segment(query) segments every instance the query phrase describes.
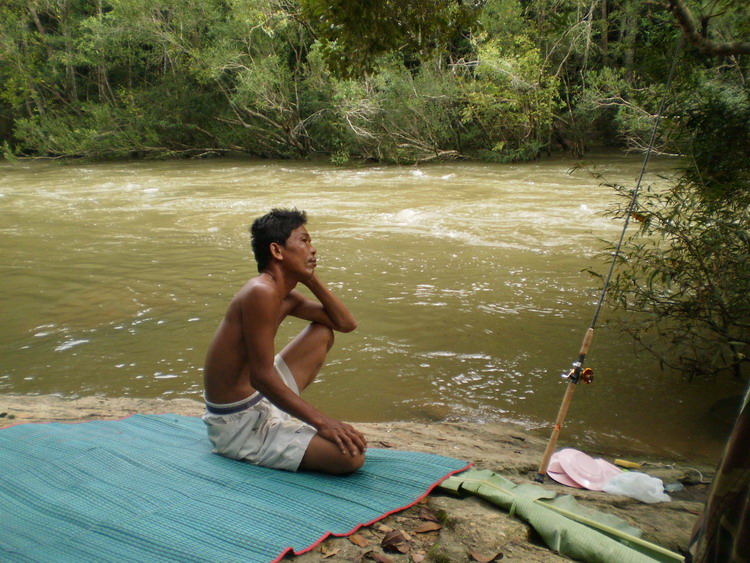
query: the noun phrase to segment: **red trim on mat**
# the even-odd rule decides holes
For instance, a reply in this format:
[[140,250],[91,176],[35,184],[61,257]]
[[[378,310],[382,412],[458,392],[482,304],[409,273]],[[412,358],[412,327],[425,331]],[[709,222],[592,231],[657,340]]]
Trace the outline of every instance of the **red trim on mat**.
[[412,502],[402,507],[390,511],[368,522],[356,525],[353,529],[346,533],[336,534],[329,532],[325,534],[309,546],[298,551],[294,551],[291,547],[286,548],[277,558],[271,561],[271,563],[278,563],[290,552],[294,555],[300,555],[308,552],[312,550],[330,537],[346,537],[353,534],[360,529],[371,525],[391,515],[407,509],[415,505],[430,494],[436,487],[450,476],[463,472],[473,466],[473,463],[469,463],[465,467],[450,472],[427,488],[425,493]]

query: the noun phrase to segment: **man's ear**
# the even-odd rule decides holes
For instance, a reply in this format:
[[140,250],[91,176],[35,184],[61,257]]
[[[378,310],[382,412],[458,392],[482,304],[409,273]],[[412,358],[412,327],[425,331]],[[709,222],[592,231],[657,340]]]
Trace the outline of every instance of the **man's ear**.
[[270,250],[271,254],[275,259],[279,260],[283,260],[283,255],[281,251],[282,247],[282,246],[275,242],[270,243]]

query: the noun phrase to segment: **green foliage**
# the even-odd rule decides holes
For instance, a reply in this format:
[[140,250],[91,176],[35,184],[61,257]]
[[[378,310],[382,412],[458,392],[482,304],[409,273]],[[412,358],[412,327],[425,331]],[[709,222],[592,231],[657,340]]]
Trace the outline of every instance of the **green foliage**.
[[[0,6],[0,126],[0,138],[21,155],[110,157],[114,155],[188,155],[237,151],[272,157],[302,157],[325,153],[339,163],[358,158],[400,162],[436,158],[477,157],[500,161],[527,160],[561,147],[578,155],[598,145],[643,149],[661,96],[676,33],[669,13],[637,0],[599,2],[574,0],[488,0],[479,4],[447,0],[331,2],[306,0],[8,0]],[[747,78],[747,60],[708,61],[689,50],[679,71],[676,99],[662,125],[657,149],[694,155],[706,185],[727,184],[718,174],[718,161],[700,156],[730,122],[737,147],[746,147],[747,111],[734,101],[732,90],[709,85],[731,73],[738,84]],[[726,15],[708,14],[711,33],[730,38],[750,26],[748,15],[722,0]],[[721,160],[724,170],[738,170],[747,154],[738,149]]]
[[686,125],[689,132],[690,153],[694,167],[688,173],[691,181],[701,187],[705,196],[726,197],[740,191],[750,194],[750,89],[720,81],[711,80],[705,83],[694,95],[686,111]]
[[[653,149],[688,156],[686,168],[678,173],[669,188],[642,193],[631,217],[640,222],[638,231],[626,238],[608,294],[609,303],[625,313],[614,324],[667,365],[690,377],[714,375],[727,370],[739,378],[748,359],[750,340],[750,301],[746,298],[750,289],[750,186],[748,179],[750,128],[747,81],[747,61],[739,57],[713,61],[685,46],[678,57],[673,88],[668,93],[660,81],[668,74],[676,38],[665,26],[657,25],[663,16],[631,23],[639,8],[635,3],[623,2],[621,18],[623,25],[644,42],[639,46],[623,41],[609,51],[610,66],[586,73],[583,81],[570,82],[568,103],[570,121],[580,124],[585,120],[608,128],[630,147],[645,150],[661,99],[668,101]],[[716,14],[704,13],[708,32],[720,29],[722,38],[733,37],[748,16],[732,19],[729,5],[722,16],[715,2]],[[621,220],[628,211],[631,194],[621,187],[626,202],[617,212]]]
[[[50,115],[37,115],[30,118],[22,118],[17,121],[17,134],[24,139],[24,147],[49,156],[82,156],[95,154],[101,156],[113,151],[115,155],[119,152],[116,147],[122,145],[124,140],[107,106],[93,105],[89,108],[81,108],[81,114],[75,115],[70,113]],[[99,127],[103,123],[107,124],[110,133],[100,133]],[[109,152],[105,147],[109,146]]]
[[388,158],[397,161],[414,161],[459,154],[458,143],[453,127],[457,120],[454,106],[456,85],[454,77],[438,67],[437,62],[423,65],[415,76],[395,60],[390,65],[382,67],[374,81],[373,93],[377,105],[380,109],[374,122],[374,130],[380,140],[377,150]]
[[407,2],[391,0],[301,0],[305,15],[315,29],[321,44],[321,52],[330,69],[343,77],[361,76],[375,70],[380,56],[402,51],[408,58],[427,59],[446,50],[451,42],[462,32],[472,26],[476,13],[468,4],[455,0],[414,0]]
[[[669,100],[656,147],[687,155],[686,167],[679,172],[668,189],[642,192],[631,217],[639,222],[639,229],[626,239],[607,298],[614,307],[628,313],[616,324],[665,364],[690,377],[716,375],[727,370],[738,378],[742,377],[750,343],[750,219],[750,148],[750,91],[744,78],[747,63],[736,59],[724,68],[712,67],[688,48],[679,63],[672,93],[652,84],[640,87],[624,73],[616,83],[619,97],[615,122],[631,144],[643,146],[653,119],[655,104],[665,96]],[[652,58],[642,71],[652,73],[668,62]],[[627,211],[625,203],[618,212],[622,218]],[[629,205],[631,194],[621,190]]]
[[554,77],[545,76],[540,52],[526,38],[520,37],[511,46],[486,36],[480,36],[474,39],[477,58],[470,66],[471,74],[465,73],[463,82],[466,101],[462,109],[462,123],[467,129],[474,130],[484,138],[481,145],[490,147],[496,161],[525,160],[536,157],[546,143],[554,118],[554,112],[559,106],[557,91],[558,84]]
[[477,16],[477,28],[474,34],[489,37],[502,44],[502,47],[512,48],[517,37],[525,37],[529,35],[529,27],[523,16],[522,3],[515,0],[486,0]]
[[8,141],[3,141],[2,146],[2,152],[4,160],[12,161],[16,161],[15,153],[12,149]]
[[[639,229],[626,240],[620,255],[618,269],[609,289],[608,299],[615,307],[631,313],[618,323],[619,327],[661,360],[663,364],[678,370],[690,377],[712,375],[728,369],[740,378],[743,365],[750,360],[750,236],[750,192],[735,193],[733,197],[706,204],[700,187],[684,179],[667,190],[649,190],[641,196],[631,216],[640,222]],[[621,189],[629,204],[630,194]],[[626,207],[622,206],[618,212],[621,217]]]

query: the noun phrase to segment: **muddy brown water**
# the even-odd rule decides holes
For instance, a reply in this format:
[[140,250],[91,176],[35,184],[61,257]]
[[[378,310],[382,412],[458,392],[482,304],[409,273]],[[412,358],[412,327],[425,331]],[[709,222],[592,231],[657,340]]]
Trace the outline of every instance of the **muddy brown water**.
[[[575,169],[576,161],[555,158],[528,164],[447,163],[418,166],[333,166],[325,163],[237,160],[64,164],[29,162],[0,164],[0,215],[2,219],[2,301],[0,393],[201,398],[201,366],[206,346],[233,293],[255,272],[246,228],[253,219],[275,205],[308,210],[309,228],[318,249],[319,274],[349,305],[361,324],[355,333],[339,335],[328,364],[306,397],[331,415],[352,421],[512,421],[546,437],[565,390],[560,376],[576,358],[599,295],[598,282],[583,269],[606,271],[607,263],[596,257],[605,239],[614,241],[623,225],[602,213],[617,197],[589,173],[593,169],[611,181],[634,186],[641,164],[640,156],[606,155],[587,158],[589,170]],[[607,328],[608,311],[604,309],[586,365],[595,369],[595,383],[578,387],[559,443],[593,451],[604,449],[634,455],[668,454],[711,460],[717,457],[728,430],[709,407],[740,392],[731,382],[689,383],[661,370],[652,358],[635,350],[631,340]],[[645,181],[658,183],[675,168],[675,161],[653,159]],[[279,345],[303,327],[292,320],[281,330]]]

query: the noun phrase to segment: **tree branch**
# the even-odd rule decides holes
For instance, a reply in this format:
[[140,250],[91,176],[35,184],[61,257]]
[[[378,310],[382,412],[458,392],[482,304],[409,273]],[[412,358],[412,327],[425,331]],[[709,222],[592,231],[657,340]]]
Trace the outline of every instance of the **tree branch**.
[[669,0],[669,8],[676,19],[686,39],[694,46],[703,52],[709,55],[722,56],[750,54],[750,42],[717,42],[704,37],[698,30],[691,12],[682,0]]

